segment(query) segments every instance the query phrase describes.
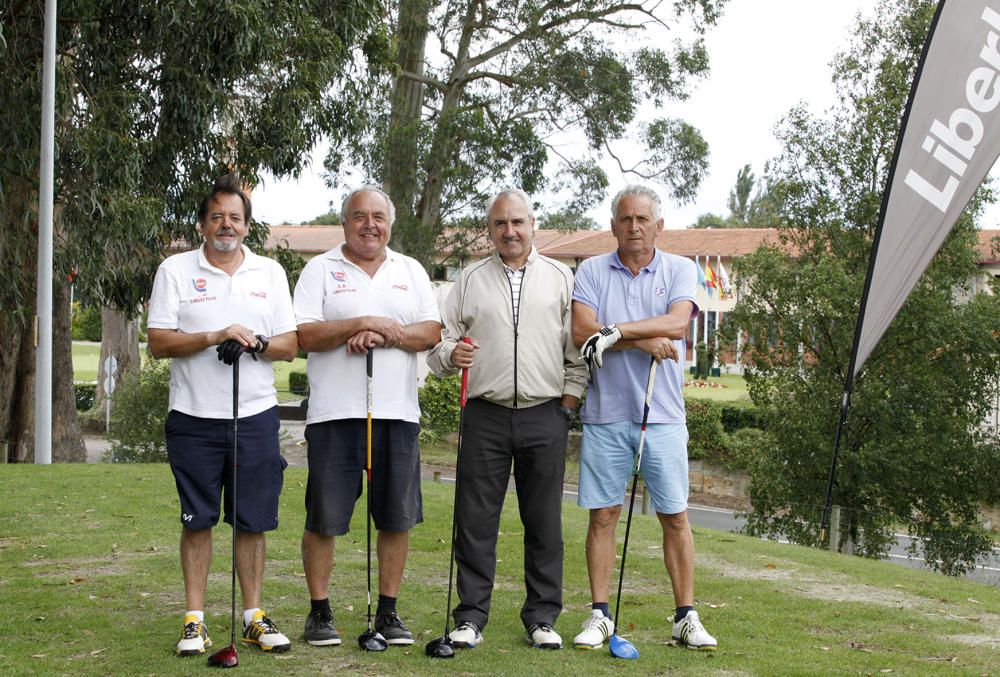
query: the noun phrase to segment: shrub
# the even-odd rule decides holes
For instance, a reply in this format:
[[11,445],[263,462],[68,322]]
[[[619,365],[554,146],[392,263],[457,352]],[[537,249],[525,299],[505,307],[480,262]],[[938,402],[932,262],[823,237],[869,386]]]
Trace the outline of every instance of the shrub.
[[94,405],[96,397],[96,384],[85,384],[74,384],[75,398],[75,404],[77,412],[82,412],[90,410]]
[[114,403],[108,436],[112,443],[110,462],[163,462],[167,461],[164,426],[169,404],[169,360],[148,359],[139,372],[130,373],[118,384],[114,394]]
[[721,422],[721,405],[715,401],[691,398],[686,401],[687,423],[689,435],[688,451],[690,459],[718,459],[725,453],[727,437]]
[[302,396],[306,396],[308,393],[308,377],[306,372],[300,371],[291,371],[288,376],[289,389],[291,393]]
[[723,428],[728,434],[744,428],[753,428],[764,429],[764,424],[763,419],[758,410],[751,405],[747,404],[741,404],[727,403],[722,405],[721,416],[721,421]]
[[85,307],[79,302],[74,301],[72,308],[71,332],[73,340],[90,341],[97,342],[101,341],[102,324],[100,307]]
[[763,430],[757,428],[745,427],[737,430],[728,436],[727,450],[721,461],[722,465],[730,469],[748,470],[753,462],[762,454],[771,443],[769,434]]
[[694,375],[696,379],[703,380],[708,378],[710,372],[711,358],[709,357],[705,342],[701,341],[696,344],[695,349],[697,353],[698,357],[695,367],[695,371]]
[[461,392],[461,378],[458,374],[442,378],[429,374],[418,394],[421,413],[421,428],[427,431],[427,435],[439,437],[443,435],[457,431],[459,422],[459,400]]

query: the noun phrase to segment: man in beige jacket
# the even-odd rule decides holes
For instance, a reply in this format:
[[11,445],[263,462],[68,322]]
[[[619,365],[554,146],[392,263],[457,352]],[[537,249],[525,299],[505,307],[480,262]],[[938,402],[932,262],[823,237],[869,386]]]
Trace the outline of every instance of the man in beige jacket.
[[571,309],[573,277],[567,266],[538,254],[532,244],[535,222],[529,197],[520,190],[507,190],[494,197],[487,205],[487,228],[495,250],[490,258],[465,267],[443,306],[444,338],[428,355],[428,364],[439,377],[469,367],[469,393],[458,473],[455,556],[458,568],[457,589],[460,602],[453,612],[456,628],[449,634],[456,647],[472,648],[482,640],[482,630],[487,624],[496,567],[496,545],[501,511],[513,463],[521,520],[524,526],[524,574],[527,590],[521,613],[528,643],[537,648],[559,649],[563,642],[553,627],[562,609],[563,546],[561,524],[561,502],[567,431],[587,379],[587,371],[572,341]]

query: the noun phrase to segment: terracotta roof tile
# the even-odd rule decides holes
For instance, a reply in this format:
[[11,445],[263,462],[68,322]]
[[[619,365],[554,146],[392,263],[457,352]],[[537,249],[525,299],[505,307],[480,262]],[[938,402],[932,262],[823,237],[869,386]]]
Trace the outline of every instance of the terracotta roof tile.
[[[705,256],[739,257],[756,250],[762,243],[778,243],[778,230],[771,228],[747,228],[743,229],[665,229],[657,239],[657,247],[664,251],[688,257]],[[563,259],[582,259],[611,252],[616,248],[616,241],[610,231],[576,231],[538,230],[535,234],[535,245],[543,255]],[[342,226],[304,226],[284,224],[271,227],[266,247],[270,248],[284,239],[291,249],[306,254],[322,253],[342,243],[344,239]],[[978,248],[980,263],[1000,263],[1000,253],[992,251],[994,238],[1000,238],[1000,230],[980,230]],[[489,255],[491,247],[484,231],[477,234],[471,245],[471,254],[481,256]]]

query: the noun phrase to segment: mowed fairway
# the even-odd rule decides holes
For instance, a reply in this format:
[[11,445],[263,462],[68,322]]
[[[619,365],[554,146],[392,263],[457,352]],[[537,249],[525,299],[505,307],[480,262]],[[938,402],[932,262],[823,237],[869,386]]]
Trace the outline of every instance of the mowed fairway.
[[[606,650],[542,652],[526,646],[518,614],[523,595],[520,528],[513,494],[507,498],[500,540],[497,586],[484,644],[449,661],[433,661],[422,654],[425,642],[442,634],[448,570],[452,484],[425,483],[425,523],[413,531],[411,557],[398,608],[419,640],[415,646],[376,654],[361,653],[355,639],[365,628],[364,512],[357,510],[351,533],[338,541],[331,599],[344,646],[313,648],[301,641],[302,622],[309,607],[299,556],[305,468],[289,468],[281,503],[281,527],[270,536],[264,601],[268,612],[294,641],[291,653],[271,656],[240,647],[240,672],[257,675],[359,674],[364,675],[767,675],[842,675],[846,674],[965,675],[995,674],[1000,660],[1000,590],[882,563],[700,529],[694,534],[698,550],[697,608],[721,648],[710,654],[670,646],[667,619],[674,605],[663,569],[658,526],[653,517],[636,515],[629,550],[620,630],[642,653],[635,663],[613,659]],[[173,655],[184,607],[178,553],[178,517],[172,477],[165,465],[58,465],[50,466],[4,466],[0,514],[0,600],[0,652],[4,675],[176,675],[211,674],[203,658],[178,658]],[[568,503],[564,508],[566,554],[565,611],[557,626],[568,644],[586,614],[589,601],[584,556],[585,512]],[[205,613],[217,649],[229,642],[229,528],[219,529]]]

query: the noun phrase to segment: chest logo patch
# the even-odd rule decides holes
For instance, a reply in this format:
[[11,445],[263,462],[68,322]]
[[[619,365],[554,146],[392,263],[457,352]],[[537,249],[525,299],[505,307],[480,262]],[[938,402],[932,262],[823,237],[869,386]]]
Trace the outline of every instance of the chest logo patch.
[[392,288],[395,289],[403,291],[408,291],[408,286],[404,284],[394,284]]
[[334,278],[338,281],[342,282],[346,280],[346,275],[344,271],[333,271],[332,274]]
[[203,293],[207,291],[207,281],[203,278],[197,278],[195,279],[191,279],[196,292]]
[[665,288],[663,287],[656,287],[655,290],[655,295],[659,297],[660,296],[664,296],[666,292]]

